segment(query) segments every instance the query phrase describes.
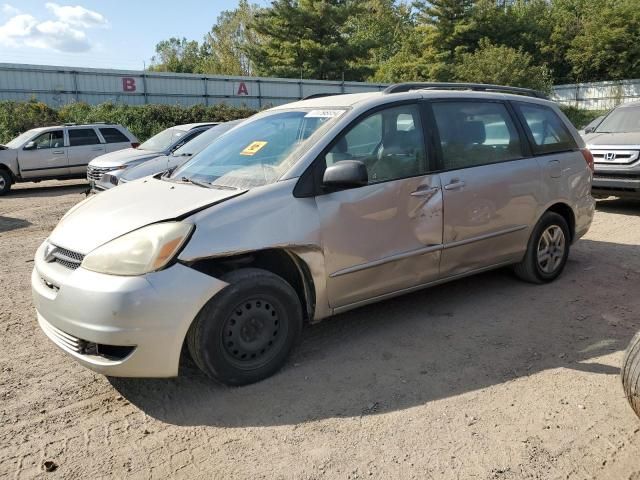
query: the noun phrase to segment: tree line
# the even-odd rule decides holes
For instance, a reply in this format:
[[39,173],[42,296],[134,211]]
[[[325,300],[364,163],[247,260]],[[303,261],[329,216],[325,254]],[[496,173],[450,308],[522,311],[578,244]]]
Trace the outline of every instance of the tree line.
[[380,82],[415,81],[467,81],[504,84],[548,90],[552,84],[640,78],[640,4],[635,0],[420,0],[410,2],[391,0],[273,0],[270,6],[261,7],[246,0],[240,0],[236,9],[223,12],[201,42],[173,37],[158,44],[151,68],[156,71]]

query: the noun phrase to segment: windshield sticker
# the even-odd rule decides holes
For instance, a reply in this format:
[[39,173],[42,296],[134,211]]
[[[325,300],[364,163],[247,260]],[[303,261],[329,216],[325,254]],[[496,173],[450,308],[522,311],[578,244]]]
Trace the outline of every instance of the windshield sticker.
[[340,116],[345,110],[312,110],[304,116],[307,118],[331,118]]
[[242,155],[248,156],[252,156],[256,154],[258,152],[265,146],[266,146],[268,142],[264,141],[254,141],[246,147],[239,153]]

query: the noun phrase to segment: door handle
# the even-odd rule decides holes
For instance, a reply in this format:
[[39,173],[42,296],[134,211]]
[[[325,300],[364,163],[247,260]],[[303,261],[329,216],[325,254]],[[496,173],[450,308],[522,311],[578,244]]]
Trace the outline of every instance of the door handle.
[[410,193],[411,196],[418,197],[428,196],[432,195],[439,190],[439,187],[427,187],[429,188],[419,189]]
[[103,148],[101,147],[97,147],[92,149],[94,151],[103,151]]
[[55,150],[53,151],[52,152],[52,153],[58,155],[66,153],[62,150]]
[[444,186],[445,191],[446,190],[456,190],[464,187],[466,182],[462,181],[452,181],[452,182]]

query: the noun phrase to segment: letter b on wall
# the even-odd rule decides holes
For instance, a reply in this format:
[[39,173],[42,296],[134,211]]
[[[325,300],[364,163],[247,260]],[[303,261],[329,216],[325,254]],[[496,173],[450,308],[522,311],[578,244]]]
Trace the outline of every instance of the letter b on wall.
[[136,83],[135,78],[129,77],[122,77],[122,90],[125,92],[135,92],[136,90]]

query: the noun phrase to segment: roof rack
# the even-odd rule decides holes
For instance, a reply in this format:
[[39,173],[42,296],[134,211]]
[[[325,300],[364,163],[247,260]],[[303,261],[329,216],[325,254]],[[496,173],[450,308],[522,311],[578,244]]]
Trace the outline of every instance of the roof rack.
[[509,93],[535,97],[535,98],[548,99],[548,96],[542,92],[533,89],[489,84],[454,82],[409,82],[405,83],[400,83],[391,85],[382,92],[388,94],[406,92],[413,90],[428,90],[432,89],[445,90],[462,90],[483,91]]
[[317,98],[327,97],[330,96],[341,95],[342,93],[337,92],[335,93],[319,93],[311,94],[302,98],[302,100],[307,100]]

